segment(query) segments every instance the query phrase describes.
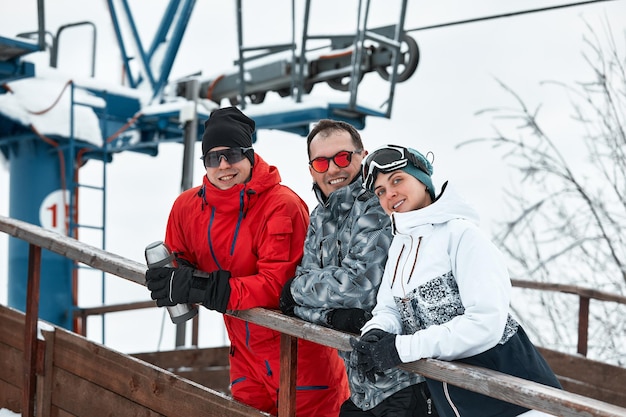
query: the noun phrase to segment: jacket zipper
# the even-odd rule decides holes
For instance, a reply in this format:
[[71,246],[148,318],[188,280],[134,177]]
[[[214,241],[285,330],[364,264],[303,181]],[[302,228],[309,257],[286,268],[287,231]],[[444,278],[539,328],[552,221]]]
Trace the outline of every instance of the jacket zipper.
[[209,223],[207,231],[207,238],[210,251],[212,257],[216,265],[220,270],[222,269],[220,264],[215,254],[213,247],[211,236],[211,230],[213,223],[215,215],[216,209],[214,206],[211,211],[211,214]]
[[394,272],[391,284],[391,288],[393,288],[397,275],[398,270],[401,258],[405,247],[404,243],[399,254],[397,258],[396,265],[394,269]]
[[230,254],[232,256],[234,252],[235,246],[240,228],[242,221],[244,217],[244,196],[245,194],[243,189],[240,194],[240,209],[238,218],[235,230],[231,247]]
[[[418,242],[414,259],[412,267],[407,279],[407,285],[408,285],[412,277],[417,263],[420,246],[421,246],[422,236],[418,237]],[[404,287],[404,283],[403,279],[401,279],[402,291],[406,299],[406,291]],[[413,239],[411,236],[411,247],[413,244]],[[408,258],[407,261],[408,263]]]
[[420,391],[421,394],[426,403],[427,407],[427,415],[432,415],[433,408],[432,407],[432,398],[429,397],[426,392],[427,388],[426,382],[422,382],[424,383],[418,384]]

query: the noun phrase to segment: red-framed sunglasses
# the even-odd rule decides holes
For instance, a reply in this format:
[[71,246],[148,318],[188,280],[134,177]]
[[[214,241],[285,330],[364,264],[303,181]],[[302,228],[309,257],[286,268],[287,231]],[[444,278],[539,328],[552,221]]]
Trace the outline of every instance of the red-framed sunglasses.
[[318,157],[310,161],[309,160],[309,164],[316,172],[321,173],[328,171],[330,164],[331,159],[335,164],[335,165],[341,168],[344,168],[350,165],[352,158],[353,153],[361,153],[363,150],[347,151],[344,150],[337,153],[331,157]]

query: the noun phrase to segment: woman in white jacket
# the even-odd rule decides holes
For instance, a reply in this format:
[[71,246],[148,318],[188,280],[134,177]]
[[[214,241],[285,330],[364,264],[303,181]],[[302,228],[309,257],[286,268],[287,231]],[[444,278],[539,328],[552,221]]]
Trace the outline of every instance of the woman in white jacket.
[[[520,324],[509,313],[511,284],[509,275],[501,253],[478,227],[478,215],[445,183],[437,198],[431,178],[432,166],[424,156],[413,149],[390,145],[372,152],[363,163],[363,184],[377,195],[384,210],[392,217],[393,239],[372,319],[362,329],[362,338],[350,341],[358,354],[359,367],[365,376],[373,378],[375,373],[403,363],[426,358],[453,360],[492,369],[515,376],[555,387],[561,387],[550,367],[529,340]],[[427,378],[427,383],[441,417],[538,416],[546,414]]]

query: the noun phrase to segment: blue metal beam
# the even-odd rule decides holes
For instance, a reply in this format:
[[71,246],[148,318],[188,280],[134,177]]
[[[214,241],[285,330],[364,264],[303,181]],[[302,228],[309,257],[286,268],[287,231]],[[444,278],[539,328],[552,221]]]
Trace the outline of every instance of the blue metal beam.
[[[35,74],[35,67],[33,63],[19,60],[12,60],[14,61],[4,62],[0,61],[0,82],[1,84],[17,80],[22,78],[33,77]],[[7,91],[4,89],[0,88],[0,95]]]
[[0,61],[8,61],[39,50],[38,45],[28,42],[12,38],[0,36]]
[[171,0],[165,12],[155,36],[148,52],[148,56],[149,56],[151,60],[156,50],[160,44],[165,42],[167,38],[167,35],[170,29],[180,3],[180,0]]
[[[168,80],[175,59],[188,23],[195,5],[195,0],[185,0],[181,10],[178,14],[178,20],[175,26],[161,65],[161,70],[158,79],[153,87],[153,99],[160,95]],[[172,12],[168,7],[168,12]]]
[[119,21],[115,7],[112,0],[107,0],[108,5],[110,14],[116,37],[120,51],[126,74],[129,80],[129,84],[132,88],[136,88],[138,85],[138,81],[135,80],[131,71],[130,65],[130,61],[132,58],[128,55],[124,41],[122,36],[121,29]]
[[121,0],[124,9],[129,23],[131,32],[140,58],[143,66],[143,71],[147,77],[151,87],[154,91],[155,86],[155,82],[154,78],[148,57],[142,45],[141,39],[140,37],[127,0]]
[[[4,37],[0,36],[0,83],[5,83],[22,78],[34,76],[35,72],[34,64],[29,62],[22,61],[20,58],[23,56],[39,50],[38,45],[33,43],[11,38]],[[0,95],[7,91],[0,89]]]

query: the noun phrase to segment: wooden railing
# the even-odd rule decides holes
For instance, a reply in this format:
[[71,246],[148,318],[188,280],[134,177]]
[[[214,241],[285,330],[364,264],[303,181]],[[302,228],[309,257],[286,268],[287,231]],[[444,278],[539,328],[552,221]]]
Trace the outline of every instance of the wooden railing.
[[[575,295],[579,297],[578,310],[578,324],[577,353],[585,357],[587,357],[588,347],[589,312],[591,300],[610,302],[626,305],[626,296],[617,295],[578,286],[562,284],[537,282],[517,279],[511,279],[512,285],[517,288],[529,289],[533,289],[550,292],[556,292]],[[155,304],[152,300],[119,304],[113,304],[104,306],[84,308],[77,308],[74,312],[74,316],[79,322],[80,334],[86,337],[87,331],[87,318],[91,316],[98,316],[106,313],[128,311],[147,308],[154,308]],[[192,330],[192,345],[197,345],[198,337],[198,319],[196,316]]]
[[522,288],[542,290],[577,295],[579,299],[578,326],[578,334],[577,353],[584,356],[587,356],[588,344],[589,310],[591,299],[608,302],[614,302],[620,304],[626,305],[626,296],[618,295],[572,285],[549,283],[534,282],[525,280],[513,279],[512,282],[513,286]]
[[[0,231],[30,243],[24,350],[24,362],[23,417],[34,417],[34,405],[37,364],[37,333],[39,290],[39,271],[42,248],[46,249],[81,263],[139,284],[144,285],[145,265],[102,250],[54,232],[17,220],[0,216]],[[460,363],[426,359],[401,365],[401,368],[447,383],[522,406],[560,416],[626,417],[626,408],[621,407],[490,370]],[[280,416],[289,417],[295,415],[295,367],[297,343],[298,338],[304,339],[345,351],[351,350],[349,342],[350,335],[286,316],[276,311],[256,308],[251,310],[227,312],[231,315],[281,332],[281,364],[279,410]]]

